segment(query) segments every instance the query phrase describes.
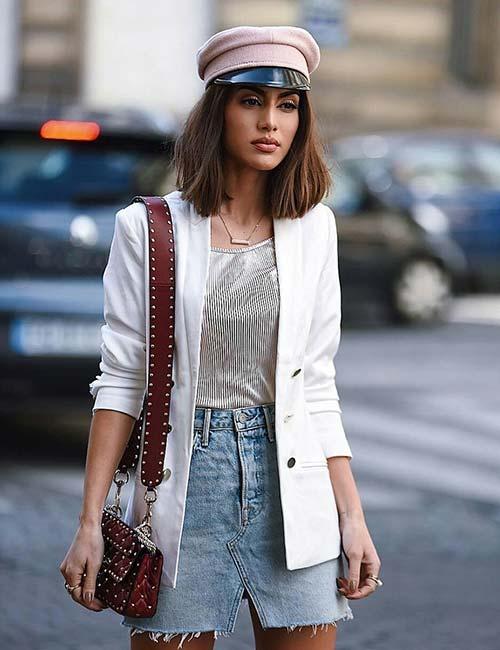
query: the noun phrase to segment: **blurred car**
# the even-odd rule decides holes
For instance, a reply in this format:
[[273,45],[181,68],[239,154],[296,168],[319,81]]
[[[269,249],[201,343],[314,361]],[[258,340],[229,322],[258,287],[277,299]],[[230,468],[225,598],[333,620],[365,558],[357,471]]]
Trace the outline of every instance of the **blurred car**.
[[3,103],[0,107],[0,240],[2,248],[0,259],[0,407],[3,413],[17,412],[30,406],[45,409],[50,400],[64,410],[76,398],[88,395],[88,384],[98,371],[99,350],[103,310],[102,274],[106,264],[117,210],[127,205],[136,194],[164,194],[170,191],[169,174],[177,128],[171,117],[138,110],[92,110],[73,105],[45,107]]
[[408,210],[387,199],[387,195],[369,182],[357,160],[340,156],[337,148],[331,161],[333,188],[325,200],[335,212],[338,232],[339,270],[342,286],[343,312],[349,318],[353,317],[359,320],[361,313],[375,306],[382,317],[399,324],[437,324],[445,321],[453,295],[461,290],[467,270],[466,259],[459,246],[445,233],[436,233],[426,229],[412,217]]
[[500,139],[476,130],[436,128],[416,131],[399,131],[359,134],[338,139],[332,146],[334,157],[342,166],[347,165],[359,174],[371,196],[383,202],[392,209],[404,211],[434,239],[449,237],[459,246],[465,256],[467,267],[463,288],[469,291],[498,291],[500,287]]
[[[0,230],[3,252],[0,258],[0,409],[4,413],[28,410],[46,414],[49,406],[62,413],[75,409],[88,417],[91,398],[87,386],[98,371],[99,351],[103,313],[102,274],[106,265],[117,210],[129,203],[135,194],[166,194],[172,189],[171,166],[177,126],[173,119],[147,111],[129,110],[96,111],[77,106],[37,107],[15,104],[0,105]],[[431,322],[439,317],[464,260],[446,235],[433,236],[406,213],[383,202],[356,167],[345,160],[335,179],[336,187],[332,199],[339,225],[339,251],[345,312],[368,299],[387,305],[392,315],[404,321]]]

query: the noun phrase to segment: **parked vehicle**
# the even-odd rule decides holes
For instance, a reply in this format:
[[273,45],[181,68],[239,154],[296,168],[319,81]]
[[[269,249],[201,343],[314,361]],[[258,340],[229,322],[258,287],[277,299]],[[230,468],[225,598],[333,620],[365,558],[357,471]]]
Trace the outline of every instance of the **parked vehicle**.
[[0,105],[0,309],[0,407],[3,412],[23,409],[30,403],[45,408],[50,398],[56,398],[61,410],[75,397],[81,401],[88,392],[88,383],[98,370],[100,332],[103,316],[102,274],[106,264],[117,210],[127,205],[136,194],[164,194],[171,190],[169,174],[176,131],[174,119],[136,110],[90,110],[74,105],[41,108],[15,104]]
[[389,200],[379,185],[370,182],[357,160],[339,156],[337,149],[332,162],[333,189],[326,201],[336,213],[339,243],[339,266],[343,292],[343,311],[348,315],[356,308],[378,305],[384,316],[397,323],[437,323],[445,320],[452,296],[459,291],[463,284],[467,268],[465,256],[458,245],[444,232],[436,233],[426,229],[412,217],[408,210]]
[[[129,203],[135,194],[165,194],[174,189],[171,166],[177,126],[174,120],[145,111],[127,110],[94,111],[77,106],[38,107],[6,103],[0,106],[0,243],[3,248],[0,263],[0,411],[16,413],[23,410],[46,413],[50,404],[60,412],[79,411],[90,415],[91,400],[87,385],[98,371],[103,305],[102,275],[108,258],[116,211]],[[330,200],[337,216],[339,235],[339,256],[345,314],[370,300],[384,306],[392,317],[407,322],[434,322],[444,313],[446,302],[464,267],[464,255],[445,233],[437,233],[423,227],[408,210],[391,203],[358,164],[345,157],[334,174],[335,190]]]
[[393,210],[399,210],[405,213],[435,240],[448,237],[458,244],[466,259],[467,269],[463,288],[470,291],[498,291],[500,287],[500,139],[472,129],[440,129],[414,131],[372,132],[338,139],[331,148],[334,159],[358,173],[370,196],[382,202]]

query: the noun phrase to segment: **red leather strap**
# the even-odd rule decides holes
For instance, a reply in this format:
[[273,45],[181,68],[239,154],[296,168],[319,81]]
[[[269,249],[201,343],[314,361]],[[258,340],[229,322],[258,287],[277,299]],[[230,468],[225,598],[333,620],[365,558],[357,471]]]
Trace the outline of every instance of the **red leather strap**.
[[168,203],[163,197],[149,196],[135,196],[132,202],[142,202],[146,205],[149,236],[149,292],[150,297],[149,316],[149,336],[150,344],[148,352],[149,366],[148,386],[144,398],[143,408],[131,434],[129,441],[118,467],[123,472],[136,467],[139,455],[142,433],[144,428],[144,446],[141,463],[141,483],[150,488],[158,486],[163,481],[163,467],[167,444],[167,437],[172,428],[169,422],[171,391],[174,384],[172,380],[173,359],[175,342],[174,334],[175,318],[175,254],[173,225]]

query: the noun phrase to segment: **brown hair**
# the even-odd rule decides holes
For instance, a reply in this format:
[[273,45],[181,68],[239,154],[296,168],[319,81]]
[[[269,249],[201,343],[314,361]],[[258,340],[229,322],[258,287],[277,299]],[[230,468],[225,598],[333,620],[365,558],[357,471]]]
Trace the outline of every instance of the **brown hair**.
[[[175,142],[173,163],[177,170],[176,186],[182,193],[182,198],[191,202],[198,213],[203,216],[218,214],[223,200],[232,198],[225,192],[223,170],[223,146],[224,110],[227,99],[234,87],[222,85],[211,84],[189,113],[182,132]],[[299,104],[299,126],[289,151],[286,156],[276,168],[268,172],[265,205],[266,214],[273,218],[298,218],[319,202],[331,189],[331,176],[324,157],[324,150],[318,133],[316,118],[307,91],[300,91],[301,97]]]

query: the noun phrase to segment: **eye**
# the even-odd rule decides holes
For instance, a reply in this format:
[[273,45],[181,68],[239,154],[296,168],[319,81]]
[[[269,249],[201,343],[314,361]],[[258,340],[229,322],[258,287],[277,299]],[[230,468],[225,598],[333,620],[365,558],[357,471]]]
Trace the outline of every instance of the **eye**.
[[[281,106],[285,106],[288,110],[297,110],[298,106],[292,101],[288,100],[282,103]],[[257,102],[258,105],[259,103],[259,99],[255,97],[249,97],[242,100],[242,103],[253,102]],[[254,106],[256,104],[246,104]]]
[[242,104],[243,103],[254,101],[258,102],[259,100],[255,97],[250,97],[242,100]]

